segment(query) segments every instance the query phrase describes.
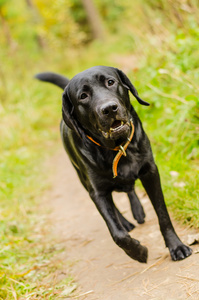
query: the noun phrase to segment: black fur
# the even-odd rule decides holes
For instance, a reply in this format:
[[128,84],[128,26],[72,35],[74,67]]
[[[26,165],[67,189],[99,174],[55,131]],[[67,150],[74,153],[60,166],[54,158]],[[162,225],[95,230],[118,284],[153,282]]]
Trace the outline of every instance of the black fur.
[[[63,103],[62,107],[63,119],[60,126],[62,139],[65,149],[69,156],[72,163],[75,168],[82,183],[88,192],[106,223],[112,237],[116,244],[120,247],[132,258],[141,262],[147,262],[147,248],[141,245],[140,242],[130,237],[128,232],[134,228],[134,225],[125,219],[116,207],[111,196],[113,191],[126,192],[129,198],[133,215],[139,223],[143,223],[145,215],[143,208],[134,190],[134,184],[136,179],[140,179],[153,205],[158,217],[160,228],[166,244],[170,251],[171,256],[173,260],[180,260],[185,258],[191,254],[191,249],[183,244],[175,233],[166,208],[162,191],[157,167],[154,161],[149,140],[142,127],[141,122],[134,109],[131,105],[128,92],[130,91],[140,104],[145,105],[150,105],[139,97],[137,91],[128,78],[123,72],[115,68],[102,66],[91,68],[80,73],[71,80],[57,74],[49,73],[42,73],[37,75],[36,78],[53,83],[65,89],[62,98]],[[112,168],[113,160],[117,152],[113,151],[112,149],[125,143],[130,135],[131,130],[129,123],[132,118],[135,130],[133,138],[127,149],[127,157],[122,156],[118,165],[118,176],[113,179]],[[98,146],[88,139],[89,135],[102,146]]]

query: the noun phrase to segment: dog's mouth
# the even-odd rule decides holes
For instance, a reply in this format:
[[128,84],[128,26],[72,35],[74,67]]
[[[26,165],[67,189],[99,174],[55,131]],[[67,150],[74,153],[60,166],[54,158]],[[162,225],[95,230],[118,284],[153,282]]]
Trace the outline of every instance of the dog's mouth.
[[130,124],[131,123],[120,120],[115,120],[110,127],[108,131],[106,131],[99,129],[101,132],[104,138],[109,139],[115,139],[122,135],[122,134],[126,134],[124,133],[129,130]]

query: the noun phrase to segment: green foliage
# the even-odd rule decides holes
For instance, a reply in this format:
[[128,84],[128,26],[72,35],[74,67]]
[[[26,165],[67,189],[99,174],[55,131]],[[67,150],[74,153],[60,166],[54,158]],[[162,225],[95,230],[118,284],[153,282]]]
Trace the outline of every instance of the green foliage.
[[76,46],[81,43],[84,39],[84,33],[80,29],[79,25],[74,20],[70,12],[70,9],[72,5],[72,1],[66,0],[59,0],[53,1],[51,5],[49,5],[49,1],[45,0],[35,0],[41,18],[37,25],[37,31],[48,43],[48,44],[54,48],[58,48],[63,47],[67,44],[71,46]]
[[[19,299],[57,299],[60,294],[68,289],[68,293],[75,289],[72,279],[66,271],[65,282],[56,281],[54,276],[58,276],[62,271],[62,264],[59,257],[64,250],[53,241],[49,231],[49,224],[46,220],[46,212],[39,207],[44,191],[48,186],[44,162],[56,149],[55,145],[59,137],[59,124],[61,107],[59,98],[57,102],[57,89],[44,93],[40,90],[36,81],[32,76],[37,72],[38,64],[42,67],[42,62],[38,62],[36,56],[30,60],[30,56],[26,57],[23,52],[9,57],[9,61],[4,59],[4,66],[1,71],[1,76],[4,80],[4,84],[1,89],[0,117],[1,121],[0,166],[0,213],[1,217],[0,226],[1,247],[0,256],[1,263],[0,268],[0,299],[14,299],[14,294]],[[3,51],[0,52],[3,58]]]
[[[0,271],[0,299],[16,299],[16,297],[20,297],[20,299],[43,299],[46,297],[49,299],[57,299],[58,297],[65,289],[73,286],[73,280],[67,273],[64,282],[55,281],[54,276],[61,274],[62,267],[59,255],[64,250],[57,246],[55,247],[51,241],[49,242],[47,238],[43,239],[45,234],[49,234],[45,224],[44,220],[36,218],[36,210],[35,212],[31,209],[26,212],[24,207],[23,215],[20,209],[16,212],[20,215],[15,217],[15,221],[6,221],[4,214],[0,224],[1,246],[0,258],[1,262]],[[31,224],[29,219],[31,214]],[[21,221],[19,218],[21,215]],[[15,294],[17,296],[13,298]]]
[[119,28],[121,27],[121,23],[117,21],[123,16],[126,14],[127,7],[125,1],[123,1],[115,0],[111,1],[111,6],[109,0],[105,0],[101,1],[100,0],[96,0],[96,3],[103,18],[106,22],[106,25],[108,29],[111,33],[115,33],[118,32]]
[[[182,4],[176,1],[171,3],[167,2],[167,8],[158,6],[165,1],[149,1],[147,5],[149,5],[148,10],[144,6],[145,16],[155,16],[158,10],[158,17],[161,22],[167,17],[168,9],[170,12],[168,20],[160,32],[161,25],[157,30],[155,26],[156,19],[148,20],[148,40],[146,41],[140,32],[137,32],[138,40],[136,53],[140,60],[139,65],[135,72],[131,71],[129,74],[140,92],[141,96],[152,104],[149,110],[136,105],[137,110],[150,137],[158,165],[162,174],[162,179],[166,197],[167,203],[173,211],[175,216],[185,222],[198,227],[199,201],[199,191],[198,187],[199,179],[199,169],[198,165],[199,157],[199,111],[198,66],[197,62],[198,52],[197,42],[199,37],[198,26],[198,9],[193,11],[193,0],[186,4],[186,9],[190,8],[190,13],[181,12]],[[173,171],[177,172],[176,178],[171,175]],[[179,19],[183,19],[183,25],[179,23]],[[166,28],[170,27],[170,32],[166,32]],[[142,55],[138,54],[140,49],[142,49]],[[172,18],[173,22],[169,24]]]
[[82,1],[77,0],[73,0],[75,1],[72,1],[70,9],[71,15],[76,24],[78,24],[82,31],[83,33],[84,31],[85,35],[87,41],[91,39],[91,30],[89,26],[85,10],[84,11],[83,6],[81,2]]

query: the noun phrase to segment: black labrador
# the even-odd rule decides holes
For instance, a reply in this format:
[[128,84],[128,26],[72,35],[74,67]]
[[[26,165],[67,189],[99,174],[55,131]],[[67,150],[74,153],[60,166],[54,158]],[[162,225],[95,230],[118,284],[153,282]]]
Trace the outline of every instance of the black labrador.
[[128,233],[135,226],[125,219],[115,205],[112,198],[112,191],[126,192],[130,201],[132,212],[135,219],[140,223],[144,222],[145,214],[141,204],[134,190],[135,179],[140,179],[152,203],[158,217],[160,228],[166,244],[174,261],[183,259],[191,255],[192,250],[181,242],[172,225],[164,200],[158,170],[154,160],[149,140],[143,129],[141,122],[130,102],[129,95],[129,90],[141,105],[150,105],[139,97],[137,91],[128,78],[122,71],[112,67],[95,66],[78,74],[70,80],[60,75],[52,73],[42,73],[35,75],[38,80],[50,82],[64,89],[62,101],[62,111],[63,119],[60,126],[63,143],[66,151],[80,179],[107,225],[111,235],[116,244],[124,250],[128,256],[140,262],[146,262],[148,251],[146,247],[141,245],[139,241],[132,238]]

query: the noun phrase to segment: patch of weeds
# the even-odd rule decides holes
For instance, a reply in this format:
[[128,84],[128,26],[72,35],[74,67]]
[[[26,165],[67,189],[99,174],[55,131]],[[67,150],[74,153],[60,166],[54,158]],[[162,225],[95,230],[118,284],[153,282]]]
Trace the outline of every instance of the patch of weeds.
[[[0,105],[1,130],[0,157],[0,237],[1,241],[0,252],[0,299],[57,299],[60,294],[66,289],[74,285],[73,280],[70,276],[69,270],[65,270],[61,260],[58,258],[65,250],[56,245],[47,228],[49,225],[46,219],[46,213],[40,207],[42,200],[43,193],[49,185],[47,180],[45,162],[52,153],[56,150],[59,133],[60,108],[60,101],[52,101],[53,98],[47,97],[37,89],[36,84],[32,77],[34,74],[34,66],[31,73],[23,67],[26,64],[23,62],[20,69],[16,67],[18,74],[11,75],[12,73],[5,61],[4,68],[4,77],[9,79],[8,84],[5,88],[6,98]],[[22,57],[11,57],[13,67],[26,58]],[[12,93],[7,93],[6,88],[12,89]],[[55,90],[54,98],[57,98]]]
[[0,268],[0,299],[11,299],[14,297],[18,299],[56,299],[60,296],[68,291],[68,295],[74,291],[76,286],[68,270],[63,266],[61,258],[60,258],[65,249],[61,246],[56,244],[49,232],[49,224],[43,219],[41,214],[39,219],[36,207],[35,210],[31,215],[31,222],[26,218],[26,222],[18,220],[7,222],[7,220],[2,220],[0,226],[1,243],[0,258],[1,263]]

